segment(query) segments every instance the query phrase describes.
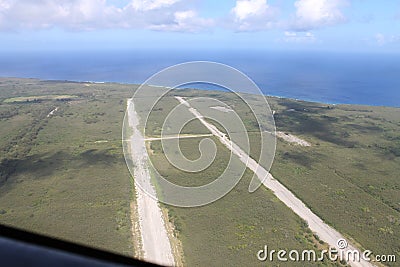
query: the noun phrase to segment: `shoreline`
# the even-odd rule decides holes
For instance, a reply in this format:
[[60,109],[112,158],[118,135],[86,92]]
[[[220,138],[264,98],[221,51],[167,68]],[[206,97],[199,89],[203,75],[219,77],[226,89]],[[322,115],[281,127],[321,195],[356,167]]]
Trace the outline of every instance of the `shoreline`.
[[[376,104],[354,103],[350,103],[332,102],[320,100],[306,99],[280,95],[270,94],[262,94],[266,97],[288,100],[295,101],[310,103],[319,104],[338,106],[353,106],[364,107],[391,108],[400,109],[400,103],[399,106],[384,105]],[[56,82],[63,83],[74,83],[81,84],[98,85],[117,84],[124,85],[139,86],[144,85],[136,82],[104,81],[92,81],[74,80],[52,79],[47,79],[32,77],[6,77],[0,76],[0,81],[3,79],[20,79],[33,80],[45,82],[58,83]],[[225,92],[222,91],[211,89],[210,90],[202,88],[191,88],[175,88],[178,90],[199,90],[213,92]],[[169,87],[157,85],[146,85],[153,87],[162,87],[169,88]],[[231,91],[226,93],[232,93]]]

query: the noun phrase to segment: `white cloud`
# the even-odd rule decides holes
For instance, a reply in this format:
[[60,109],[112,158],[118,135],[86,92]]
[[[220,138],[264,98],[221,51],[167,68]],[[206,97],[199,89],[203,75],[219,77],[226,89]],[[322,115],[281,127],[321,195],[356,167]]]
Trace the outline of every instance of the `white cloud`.
[[[86,29],[95,28],[101,24],[107,27],[112,25],[107,25],[107,18],[114,18],[119,14],[119,9],[113,6],[108,6],[105,0],[80,0],[62,1],[40,0],[33,1],[25,0],[14,1],[12,0],[5,0],[0,7],[0,12],[1,20],[0,29],[6,29],[47,28],[56,26],[60,27],[64,27],[72,29]],[[7,8],[3,10],[4,2],[7,2]]]
[[380,46],[388,45],[391,44],[395,44],[400,43],[400,35],[388,35],[390,36],[381,33],[377,33],[374,37],[375,42]]
[[294,32],[285,31],[284,34],[286,37],[295,37],[298,35],[296,34],[298,33]]
[[231,11],[234,17],[233,19],[235,24],[236,29],[240,31],[246,31],[263,30],[267,29],[272,28],[274,24],[273,22],[277,12],[277,9],[272,7],[268,5],[267,0],[237,0],[235,7]]
[[259,16],[265,14],[265,13],[268,8],[267,1],[265,0],[237,0],[236,5],[232,10],[235,15],[237,20],[242,21],[251,16]]
[[10,5],[9,1],[4,0],[0,0],[0,10],[5,10],[9,8],[10,6]]
[[170,6],[180,1],[181,0],[131,0],[133,1],[129,4],[136,10],[141,11],[145,11],[157,9]]
[[211,19],[205,19],[198,16],[194,10],[189,10],[185,11],[179,11],[174,13],[174,19],[172,23],[156,25],[149,27],[154,30],[172,31],[176,31],[195,32],[208,27],[212,26],[215,22]]
[[293,29],[303,31],[314,29],[326,26],[337,24],[346,21],[346,18],[342,12],[341,8],[347,6],[348,2],[345,0],[299,0],[295,2],[296,12],[294,22],[292,26]]
[[187,7],[193,1],[169,0],[132,0],[123,7],[118,7],[109,3],[105,0],[61,0],[57,1],[53,0],[0,0],[0,30],[39,29],[56,27],[75,30],[86,30],[112,28],[146,28],[162,30],[185,31],[198,31],[205,27],[210,25],[210,20],[201,18],[193,11],[188,11]]
[[314,34],[310,33],[311,32],[306,32],[305,35],[305,37],[312,38],[314,38]]
[[386,39],[385,35],[381,34],[382,33],[378,33],[375,35],[375,39],[378,44],[379,45],[381,46],[385,44],[386,43]]
[[[269,4],[268,0],[236,0],[228,18],[208,19],[200,16],[194,8],[197,0],[124,0],[124,6],[121,1],[111,0],[0,0],[0,30],[39,29],[45,29],[54,27],[73,30],[85,30],[123,28],[131,28],[150,29],[164,31],[183,31],[196,32],[216,26],[242,31],[261,31],[271,29],[288,29],[292,31],[306,31],[342,22],[346,19],[341,10],[349,0],[296,0],[295,5],[296,11],[291,20],[278,20],[279,8]],[[118,7],[115,3],[119,3]]]
[[280,40],[287,43],[314,43],[318,40],[317,39],[313,33],[309,32],[299,32],[285,31],[284,34],[284,38]]

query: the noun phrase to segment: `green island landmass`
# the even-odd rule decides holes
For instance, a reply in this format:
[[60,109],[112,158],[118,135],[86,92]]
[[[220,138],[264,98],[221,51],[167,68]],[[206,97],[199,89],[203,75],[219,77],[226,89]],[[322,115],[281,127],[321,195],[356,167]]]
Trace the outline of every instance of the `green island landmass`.
[[[135,255],[135,247],[132,229],[131,206],[133,200],[133,180],[125,164],[121,141],[122,124],[126,107],[126,99],[131,97],[138,86],[113,83],[98,84],[61,81],[43,81],[34,79],[0,78],[0,223],[130,256]],[[400,112],[399,108],[352,105],[334,105],[271,97],[267,97],[274,114],[277,131],[296,136],[309,142],[311,146],[300,146],[278,138],[275,158],[271,171],[274,177],[287,187],[323,220],[361,248],[370,250],[377,254],[394,254],[400,257],[400,179]],[[266,245],[275,249],[323,249],[327,246],[307,228],[307,224],[282,203],[268,190],[263,187],[250,194],[247,189],[253,174],[248,169],[242,180],[228,195],[213,203],[199,208],[179,208],[163,205],[174,228],[174,233],[182,245],[184,264],[190,266],[266,265],[257,260],[256,253]],[[185,89],[169,93],[153,109],[146,132],[150,136],[158,136],[165,117],[178,103],[174,96],[195,97],[213,97],[235,107],[244,122],[250,138],[250,155],[255,158],[259,153],[259,132],[251,113],[236,95],[222,92]],[[173,182],[189,186],[207,183],[224,169],[229,158],[228,150],[215,140],[219,151],[216,161],[202,173],[188,174],[173,167],[166,159],[159,140],[149,142],[149,154],[158,171]],[[180,139],[181,151],[189,158],[195,159],[200,155],[197,146],[201,139]],[[200,134],[208,132],[199,122],[193,121],[183,129],[183,134]],[[341,262],[321,262],[314,265],[341,266]],[[279,266],[303,266],[302,263],[290,262]],[[254,103],[260,100],[254,96]]]

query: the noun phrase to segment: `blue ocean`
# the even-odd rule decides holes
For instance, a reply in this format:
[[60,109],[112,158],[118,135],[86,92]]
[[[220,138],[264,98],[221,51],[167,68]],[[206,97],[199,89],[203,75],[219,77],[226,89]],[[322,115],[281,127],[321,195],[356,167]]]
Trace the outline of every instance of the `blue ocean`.
[[281,51],[227,51],[147,51],[134,51],[44,52],[24,52],[0,53],[0,77],[25,77],[56,80],[90,81],[132,83],[142,83],[152,75],[166,67],[183,62],[200,60],[220,62],[234,67],[248,75],[261,89],[265,94],[269,95],[336,104],[363,104],[367,105],[400,107],[400,54],[356,53],[344,53]]

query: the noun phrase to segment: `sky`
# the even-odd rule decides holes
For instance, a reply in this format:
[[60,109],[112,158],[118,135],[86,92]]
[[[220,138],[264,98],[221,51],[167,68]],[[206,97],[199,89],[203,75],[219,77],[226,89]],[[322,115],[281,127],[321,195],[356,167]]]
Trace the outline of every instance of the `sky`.
[[351,52],[358,51],[368,51],[390,53],[400,53],[400,0],[215,0],[28,0],[0,0],[0,52],[12,51],[61,50],[169,49],[184,50],[217,50],[246,49],[261,50],[265,49],[290,50],[321,50]]

